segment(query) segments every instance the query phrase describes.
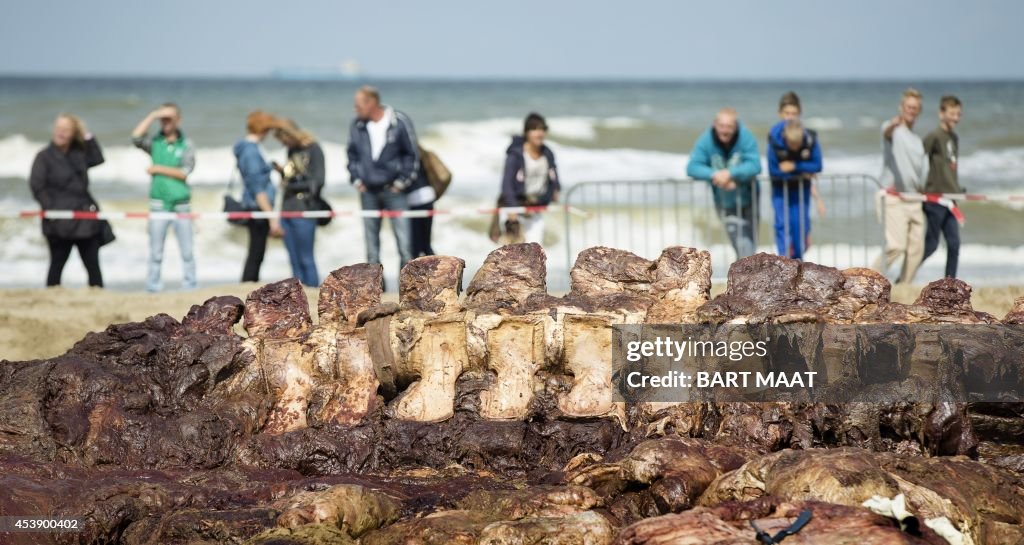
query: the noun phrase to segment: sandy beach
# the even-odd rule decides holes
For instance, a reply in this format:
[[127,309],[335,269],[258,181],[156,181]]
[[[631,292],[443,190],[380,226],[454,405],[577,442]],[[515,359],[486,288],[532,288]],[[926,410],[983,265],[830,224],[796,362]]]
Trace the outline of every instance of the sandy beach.
[[[234,295],[244,299],[258,284],[234,284],[213,286],[194,291],[171,291],[155,294],[127,291],[96,290],[87,288],[21,289],[0,290],[4,303],[0,311],[0,358],[13,361],[52,357],[62,354],[91,331],[101,331],[110,324],[138,321],[159,313],[165,313],[180,320],[193,304],[199,304],[211,297],[221,295]],[[1016,297],[1024,296],[1024,286],[1016,286],[975,288],[972,297],[973,307],[1001,318],[1007,313]],[[916,298],[922,286],[898,286],[893,289],[892,300],[911,304]],[[307,289],[307,296],[312,305],[314,318],[318,289]],[[724,284],[715,284],[712,289],[713,295],[725,290]],[[397,300],[397,293],[385,294],[385,299]]]

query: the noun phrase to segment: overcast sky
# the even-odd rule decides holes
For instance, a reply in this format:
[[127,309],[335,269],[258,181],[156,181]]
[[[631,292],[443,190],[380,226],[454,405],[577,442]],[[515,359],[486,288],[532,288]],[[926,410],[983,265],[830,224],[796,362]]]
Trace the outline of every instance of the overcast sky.
[[378,77],[619,78],[913,78],[956,79],[977,78],[1024,79],[1024,2],[1015,0],[869,0],[847,1],[775,0],[688,1],[676,0],[521,0],[503,3],[490,0],[365,0],[361,1],[237,0],[88,1],[6,0],[5,16],[0,19],[0,74],[261,76],[276,68],[316,68],[336,66],[345,59],[357,60],[366,74]]

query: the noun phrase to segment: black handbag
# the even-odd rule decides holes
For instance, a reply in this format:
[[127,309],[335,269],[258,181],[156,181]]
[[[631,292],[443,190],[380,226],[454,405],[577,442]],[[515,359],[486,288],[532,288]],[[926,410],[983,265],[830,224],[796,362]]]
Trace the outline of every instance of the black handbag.
[[[247,212],[249,211],[239,200],[235,198],[233,193],[235,177],[235,170],[230,177],[227,189],[223,197],[223,211],[227,213],[242,212]],[[245,218],[233,218],[229,217],[227,220],[231,225],[245,226],[249,224],[249,219]]]
[[101,247],[116,241],[116,237],[112,229],[110,222],[102,219],[99,236],[99,242]]
[[[312,203],[314,211],[322,211],[333,212],[333,208],[326,199],[319,195],[317,195]],[[316,218],[317,225],[322,227],[330,224],[333,219],[333,216],[328,216],[324,217],[320,217]]]

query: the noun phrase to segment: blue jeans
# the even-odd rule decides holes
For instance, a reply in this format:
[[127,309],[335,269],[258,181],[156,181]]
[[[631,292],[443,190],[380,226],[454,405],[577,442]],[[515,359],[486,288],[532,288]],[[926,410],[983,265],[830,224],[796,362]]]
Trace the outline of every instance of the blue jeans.
[[811,225],[810,211],[811,197],[811,181],[804,181],[798,186],[788,187],[784,184],[772,189],[772,202],[775,218],[774,223],[775,237],[778,254],[796,259],[802,259],[806,247]]
[[[362,210],[409,210],[408,197],[404,192],[394,192],[387,188],[368,189],[360,194]],[[368,217],[363,219],[365,241],[367,253],[367,263],[380,263],[380,234],[382,217]],[[400,269],[411,259],[411,247],[409,218],[389,218],[400,257]]]
[[[148,226],[150,243],[146,291],[155,292],[162,290],[161,275],[162,262],[164,251],[164,245],[168,229],[173,225],[180,250],[183,268],[182,289],[193,289],[197,287],[196,272],[196,264],[193,253],[193,227],[191,219],[162,219],[150,219]],[[175,206],[174,212],[190,212],[190,206],[187,202]],[[150,212],[158,212],[163,211],[162,206],[156,203],[151,203]]]
[[289,255],[293,276],[306,286],[315,287],[319,285],[318,274],[314,254],[314,244],[317,225],[315,219],[295,218],[283,218],[280,223],[284,231],[284,244]]

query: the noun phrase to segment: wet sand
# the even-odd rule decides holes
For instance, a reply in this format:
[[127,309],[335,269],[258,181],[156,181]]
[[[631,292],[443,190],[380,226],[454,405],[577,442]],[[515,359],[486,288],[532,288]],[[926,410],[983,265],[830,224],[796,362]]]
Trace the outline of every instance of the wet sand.
[[[89,332],[102,330],[111,324],[138,321],[159,313],[165,313],[180,320],[193,304],[199,304],[211,297],[219,295],[235,295],[244,299],[258,284],[234,284],[213,286],[194,291],[173,291],[155,294],[141,292],[98,290],[86,288],[20,289],[0,289],[0,358],[14,361],[53,357],[64,353]],[[1016,297],[1024,296],[1024,286],[976,288],[972,296],[973,307],[1001,318],[1007,313]],[[893,290],[892,300],[907,303],[914,302],[922,286],[895,286]],[[307,289],[307,296],[313,307],[314,320],[318,289]],[[717,294],[724,290],[724,284],[713,285],[712,294]],[[397,294],[386,294],[385,300],[397,300]]]

